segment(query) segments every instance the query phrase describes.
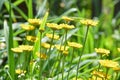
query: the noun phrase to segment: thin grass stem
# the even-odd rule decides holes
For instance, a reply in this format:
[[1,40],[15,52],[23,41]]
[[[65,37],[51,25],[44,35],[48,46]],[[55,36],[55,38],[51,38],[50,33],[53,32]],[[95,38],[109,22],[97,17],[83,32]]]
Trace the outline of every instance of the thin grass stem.
[[39,61],[40,59],[39,64],[39,72],[40,70],[39,75],[39,80],[41,80],[42,73],[41,66],[41,44],[42,36],[42,32],[40,32],[40,52]]
[[89,29],[89,26],[87,26],[87,30],[85,35],[85,39],[84,39],[82,51],[80,55],[79,56],[79,60],[77,66],[77,68],[76,79],[77,80],[78,74],[79,65],[81,61],[81,57],[84,51],[85,45],[86,42]]
[[69,80],[69,76],[71,69],[73,59],[74,53],[74,47],[73,50],[71,57],[72,56],[70,63],[70,66],[68,67],[70,67],[68,72],[67,79],[68,80]]

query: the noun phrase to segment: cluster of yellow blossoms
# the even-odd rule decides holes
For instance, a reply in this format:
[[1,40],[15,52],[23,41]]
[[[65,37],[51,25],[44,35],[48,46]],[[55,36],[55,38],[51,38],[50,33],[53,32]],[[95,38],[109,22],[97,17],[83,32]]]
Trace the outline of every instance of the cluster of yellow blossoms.
[[21,28],[28,31],[36,29],[35,28],[35,27],[31,25],[23,24],[21,24]]
[[103,55],[107,55],[107,57],[110,53],[110,51],[106,49],[100,48],[95,48],[96,53]]
[[20,69],[16,69],[15,72],[16,74],[20,74],[24,73],[25,75],[26,71]]
[[32,51],[33,50],[33,46],[27,45],[21,45],[15,48],[10,49],[14,52],[19,53],[20,53],[24,51]]
[[[58,40],[59,38],[59,36],[54,34],[55,35],[52,34],[48,34],[47,32],[46,36],[51,39],[54,38],[52,39]],[[53,36],[54,36],[54,37],[53,38]]]
[[66,16],[62,16],[62,19],[66,21],[72,21],[75,20]]
[[111,60],[101,60],[99,61],[102,66],[109,68],[114,68],[119,66],[119,63]]
[[90,19],[86,19],[84,20],[80,20],[81,24],[83,24],[87,26],[96,26],[98,23],[98,21],[94,21]]
[[47,26],[54,30],[58,30],[64,28],[62,29],[67,29],[67,30],[75,28],[73,25],[63,24],[58,24],[60,25],[53,23],[47,23]]
[[82,48],[83,46],[82,45],[75,42],[68,42],[68,46],[75,48]]
[[43,22],[39,19],[28,19],[28,22],[32,25],[38,26]]
[[39,39],[38,38],[34,36],[26,36],[26,38],[28,41],[35,42]]
[[94,71],[93,70],[92,75],[99,77],[101,80],[106,78],[109,79],[110,79],[110,75],[107,75],[107,78],[106,75],[104,72],[98,71]]
[[47,55],[44,53],[42,53],[36,52],[36,54],[39,58],[47,60],[45,59],[47,59]]

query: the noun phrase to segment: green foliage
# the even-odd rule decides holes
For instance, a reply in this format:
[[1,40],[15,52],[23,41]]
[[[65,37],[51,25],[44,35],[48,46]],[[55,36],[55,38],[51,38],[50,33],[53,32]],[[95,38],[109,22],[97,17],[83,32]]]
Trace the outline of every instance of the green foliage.
[[[78,78],[82,78],[83,80],[87,80],[92,77],[93,77],[92,72],[92,71],[97,70],[100,68],[104,73],[106,72],[106,68],[102,66],[99,67],[99,60],[102,59],[108,59],[119,62],[120,60],[118,48],[120,48],[120,16],[120,12],[119,12],[114,16],[115,5],[120,2],[113,1],[111,0],[107,1],[103,1],[101,5],[102,7],[97,6],[94,4],[99,4],[97,0],[90,0],[87,2],[83,0],[70,0],[16,0],[12,3],[11,0],[1,0],[0,5],[0,60],[0,79],[11,80],[17,80],[15,79],[24,80],[34,80],[43,79],[47,80],[51,78],[51,79],[56,80],[61,80],[72,79],[76,77]],[[46,42],[52,45],[56,45],[56,44],[68,46],[67,41],[73,42],[75,42],[83,45],[83,48],[79,49],[73,49],[71,46],[68,51],[68,55],[63,55],[63,53],[59,51],[54,47],[54,48],[47,49],[40,45],[44,42]],[[21,24],[28,24],[33,25],[26,21],[28,21],[28,19],[41,19],[42,21],[41,25],[36,26],[35,30],[31,31],[27,31],[23,29],[20,28]],[[51,29],[45,24],[50,23],[62,24],[62,23],[75,26],[75,28],[67,31],[65,29],[59,30],[55,30]],[[92,6],[95,5],[94,11],[97,16],[92,18],[97,21],[98,19],[99,23],[97,26],[93,27],[90,26],[88,30],[88,26],[83,25],[80,21],[81,20],[87,19],[91,18],[93,13],[92,12],[93,9]],[[29,45],[33,46],[33,51],[25,51],[21,53],[17,53],[10,50],[21,45]],[[109,56],[102,56],[102,58],[95,52],[95,48],[102,48],[110,50],[110,52]],[[115,72],[113,69],[109,69],[108,73],[112,78],[108,80],[116,80],[120,77],[120,73]],[[59,40],[53,40],[54,35],[51,39],[47,37],[46,36],[47,33],[52,33],[53,32],[61,37],[60,38]],[[39,59],[35,52],[41,52],[48,56],[45,60],[40,58]],[[37,37],[37,41],[33,42],[27,41],[26,36],[28,36],[29,35]],[[27,71],[25,73],[23,72],[22,71],[23,75],[15,73],[15,69],[19,69]],[[72,21],[66,21],[61,17],[66,16],[75,20]],[[25,11],[21,8],[20,7],[21,4],[23,8],[26,6],[26,10]],[[5,65],[9,65],[9,69],[6,69]],[[99,13],[99,12],[101,8],[103,12]],[[86,27],[88,31],[87,32],[86,31]],[[45,31],[40,31],[40,30],[44,30]],[[67,73],[70,71],[70,74]],[[1,44],[4,43],[5,45]],[[36,12],[33,11],[36,10]],[[8,59],[5,58],[8,57]],[[27,13],[25,12],[28,11]]]

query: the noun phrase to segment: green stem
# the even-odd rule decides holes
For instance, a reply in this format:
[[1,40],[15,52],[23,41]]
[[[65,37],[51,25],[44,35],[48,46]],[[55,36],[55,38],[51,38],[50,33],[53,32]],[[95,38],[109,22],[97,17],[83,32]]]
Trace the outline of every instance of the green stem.
[[71,70],[72,63],[74,54],[74,47],[73,50],[71,57],[72,56],[70,63],[70,66],[67,77],[67,80],[69,80],[69,74]]
[[[50,59],[50,55],[53,42],[54,38],[55,31],[53,29],[52,37],[49,50],[48,53],[48,68],[50,68],[50,64],[49,63]],[[50,71],[48,72],[49,74],[49,78],[50,76]]]
[[[61,69],[60,68],[60,66],[62,55],[61,54],[63,53],[57,53],[61,55],[58,56],[58,63],[57,70]],[[60,45],[60,51],[61,49],[63,42],[64,37],[63,35]],[[59,76],[58,74],[57,76],[57,80],[58,80]]]
[[50,72],[51,76],[52,78],[54,74],[53,74],[55,67],[55,62],[56,64],[59,60],[60,54],[58,52],[57,57],[57,58],[53,64],[53,66]]
[[[64,68],[65,56],[63,56],[63,60],[62,69],[62,80],[64,80]],[[65,40],[64,51],[66,49],[67,41],[67,30],[65,30]]]
[[106,71],[105,80],[107,80],[107,76],[109,68],[106,68]]
[[83,45],[82,51],[80,55],[79,56],[79,60],[77,66],[77,68],[76,79],[77,80],[78,74],[79,65],[81,61],[81,57],[84,51],[85,45],[87,38],[89,27],[90,26],[87,26],[87,30],[85,35],[85,39]]
[[8,53],[8,60],[9,68],[9,72],[13,80],[15,80],[15,68],[14,55],[12,51],[11,52],[11,48],[13,48],[13,35],[12,22],[11,9],[12,11],[11,6],[11,0],[9,0],[9,8],[10,6],[9,11],[9,17],[10,15],[9,20],[9,30],[8,43],[8,49],[7,47],[8,51],[7,49]]
[[13,80],[8,70],[7,73],[10,78],[10,80]]
[[41,80],[42,71],[41,68],[41,44],[42,36],[42,32],[40,32],[40,52],[39,61],[40,59],[39,64],[39,72],[40,70],[39,75],[39,80]]
[[29,0],[28,5],[28,14],[29,18],[33,18],[33,11],[32,0]]
[[118,80],[118,72],[116,72],[116,75],[115,80]]
[[[96,71],[99,71],[100,67],[100,62],[98,65],[98,70]],[[100,59],[102,59],[102,55],[100,55]],[[96,75],[96,80],[97,80],[97,76]]]

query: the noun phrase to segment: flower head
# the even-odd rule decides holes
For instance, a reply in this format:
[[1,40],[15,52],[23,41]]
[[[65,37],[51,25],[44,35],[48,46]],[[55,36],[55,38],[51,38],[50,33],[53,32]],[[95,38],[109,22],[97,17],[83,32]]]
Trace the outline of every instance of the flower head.
[[70,48],[68,46],[64,47],[66,46],[56,45],[55,44],[56,49],[60,51],[66,51]]
[[42,53],[36,52],[36,55],[42,59],[46,59],[45,60],[47,59],[47,55],[44,53]]
[[28,19],[28,22],[33,25],[37,26],[38,24],[38,26],[43,22],[39,19]]
[[57,24],[53,23],[47,23],[47,26],[52,29],[55,30],[59,30],[63,28]]
[[96,53],[106,55],[108,56],[110,52],[109,50],[101,48],[95,48]]
[[28,41],[35,42],[38,40],[35,36],[26,36],[26,38]]
[[99,61],[101,65],[105,67],[110,68],[118,67],[119,66],[118,62],[117,62],[110,60],[101,60]]
[[96,26],[98,23],[98,21],[94,21],[90,19],[86,19],[84,20],[80,20],[81,24],[83,24],[87,26]]
[[82,48],[83,46],[82,45],[75,42],[68,42],[68,46],[75,48]]
[[62,27],[62,28],[67,30],[75,28],[74,25],[62,24],[58,25]]
[[31,25],[21,24],[21,28],[28,31],[36,29],[35,28],[35,27]]
[[59,38],[59,36],[54,34],[54,37],[53,36],[53,34],[49,34],[47,33],[46,35],[47,37],[52,39],[52,36],[53,38],[53,39],[58,40]]
[[21,48],[17,47],[16,48],[12,48],[10,49],[14,52],[19,53],[23,52],[23,50]]
[[[102,78],[106,78],[106,74],[100,71],[94,71],[93,70],[92,75]],[[107,79],[110,79],[110,77],[111,76],[107,75]]]
[[32,51],[33,50],[33,46],[27,45],[20,45],[19,48],[20,48],[24,51]]
[[16,69],[15,72],[17,74],[27,73],[26,72],[26,71],[20,69]]
[[117,72],[120,71],[120,67],[114,67],[113,70]]
[[72,21],[75,20],[66,16],[63,16],[62,19],[66,21]]
[[[50,44],[48,43],[41,43],[41,46],[47,49],[49,49],[50,48]],[[54,47],[53,45],[52,47]]]
[[64,50],[62,53],[66,56],[67,54],[68,56],[68,50]]

